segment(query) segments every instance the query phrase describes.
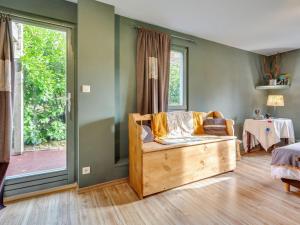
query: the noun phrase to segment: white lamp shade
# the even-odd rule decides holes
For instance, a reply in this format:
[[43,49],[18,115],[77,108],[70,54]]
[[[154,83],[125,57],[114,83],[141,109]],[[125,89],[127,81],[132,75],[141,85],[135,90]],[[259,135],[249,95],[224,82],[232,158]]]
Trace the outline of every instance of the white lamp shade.
[[267,106],[284,106],[284,99],[283,95],[268,95]]

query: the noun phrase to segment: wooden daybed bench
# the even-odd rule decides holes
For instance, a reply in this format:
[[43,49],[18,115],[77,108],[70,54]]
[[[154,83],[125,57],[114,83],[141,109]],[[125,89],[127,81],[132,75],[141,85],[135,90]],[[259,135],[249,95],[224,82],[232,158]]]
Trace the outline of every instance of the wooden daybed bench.
[[239,145],[234,134],[232,119],[227,121],[227,128],[229,136],[218,137],[212,140],[208,140],[190,143],[186,143],[167,145],[160,144],[156,142],[143,143],[141,136],[142,132],[142,127],[141,125],[151,121],[151,115],[129,114],[129,181],[130,185],[141,199],[146,196],[183,185],[192,182],[209,177],[234,170],[236,167],[236,151]]

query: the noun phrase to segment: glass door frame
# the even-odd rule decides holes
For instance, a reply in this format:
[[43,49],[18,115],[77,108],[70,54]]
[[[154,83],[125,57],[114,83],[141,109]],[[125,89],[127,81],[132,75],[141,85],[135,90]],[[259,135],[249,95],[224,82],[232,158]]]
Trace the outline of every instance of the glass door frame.
[[75,77],[75,56],[74,52],[75,34],[75,28],[73,24],[63,23],[46,18],[34,17],[13,14],[11,17],[12,21],[18,22],[50,29],[58,30],[66,32],[67,57],[66,74],[67,91],[66,98],[70,92],[71,96],[71,104],[70,113],[68,110],[68,106],[66,106],[67,118],[66,122],[67,130],[67,134],[66,138],[67,144],[66,155],[66,169],[56,169],[32,173],[30,173],[13,176],[6,178],[4,192],[5,197],[32,192],[55,187],[70,184],[75,182],[75,126],[76,113],[75,112],[75,87],[76,82]]

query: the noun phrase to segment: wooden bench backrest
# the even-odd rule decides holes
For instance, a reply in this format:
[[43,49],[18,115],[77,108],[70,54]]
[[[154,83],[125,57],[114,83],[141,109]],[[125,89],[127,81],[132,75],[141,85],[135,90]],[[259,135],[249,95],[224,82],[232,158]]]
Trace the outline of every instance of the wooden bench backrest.
[[142,115],[138,113],[135,113],[131,114],[132,117],[135,122],[140,121],[151,121],[151,114],[148,114]]

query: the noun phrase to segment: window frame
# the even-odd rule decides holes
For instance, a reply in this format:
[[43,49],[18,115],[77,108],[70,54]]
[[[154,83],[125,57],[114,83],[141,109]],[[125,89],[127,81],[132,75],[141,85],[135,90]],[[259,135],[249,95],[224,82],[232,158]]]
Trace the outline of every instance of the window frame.
[[187,62],[188,64],[187,59],[188,49],[185,47],[176,45],[172,45],[171,47],[171,51],[181,52],[183,55],[183,104],[174,106],[168,104],[168,111],[184,111],[188,110],[187,91],[188,73],[188,71],[187,66],[188,68]]

